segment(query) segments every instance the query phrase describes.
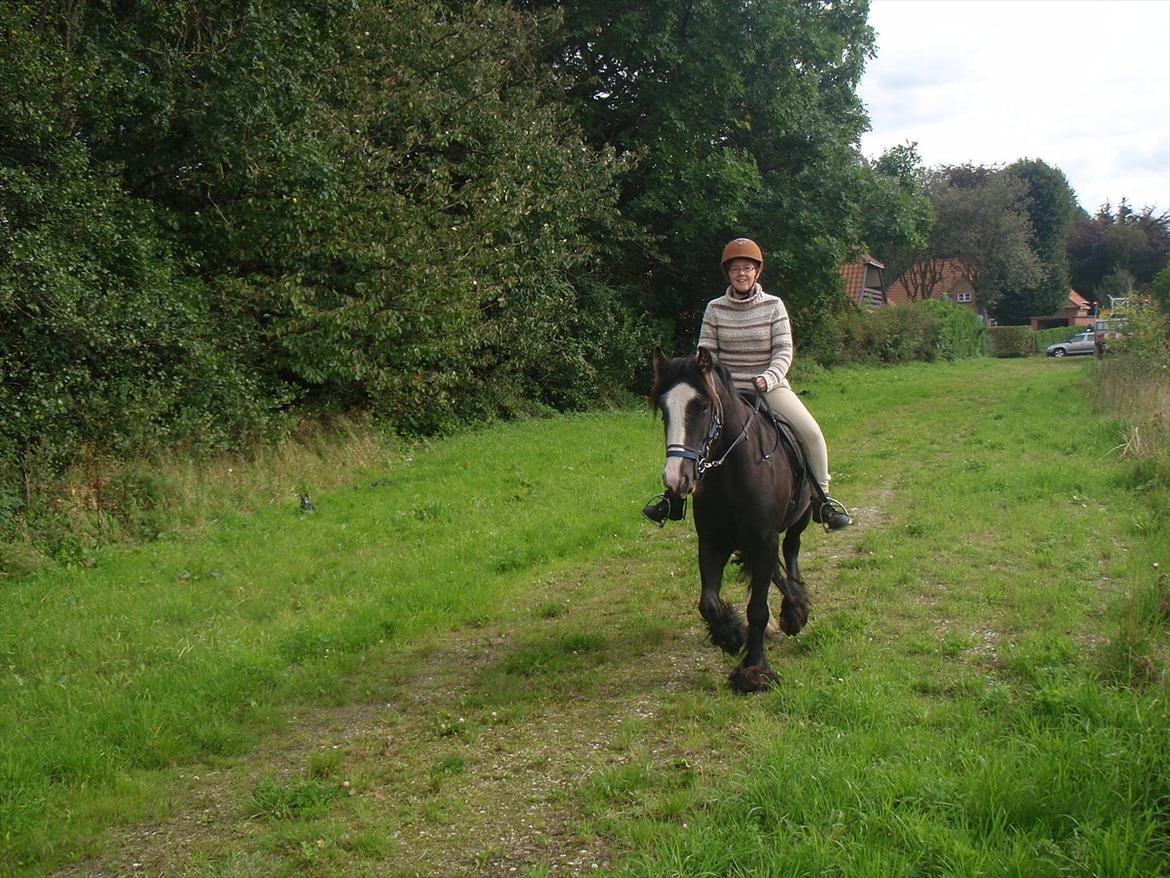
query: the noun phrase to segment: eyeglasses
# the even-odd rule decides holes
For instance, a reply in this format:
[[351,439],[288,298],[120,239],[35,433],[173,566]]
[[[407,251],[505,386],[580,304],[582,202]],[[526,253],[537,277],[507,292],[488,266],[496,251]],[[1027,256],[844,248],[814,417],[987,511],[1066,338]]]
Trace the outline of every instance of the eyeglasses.
[[754,273],[758,270],[756,266],[753,265],[741,266],[733,266],[729,269],[729,273],[734,274]]

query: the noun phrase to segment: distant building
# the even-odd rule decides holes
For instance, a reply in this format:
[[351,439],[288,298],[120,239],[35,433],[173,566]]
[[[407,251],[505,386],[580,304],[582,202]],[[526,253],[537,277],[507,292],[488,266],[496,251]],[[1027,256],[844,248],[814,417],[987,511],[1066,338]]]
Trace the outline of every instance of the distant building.
[[1068,300],[1062,312],[1051,315],[1030,318],[1030,323],[1033,330],[1065,326],[1093,326],[1095,318],[1093,304],[1074,290],[1070,289],[1068,295]]
[[853,262],[842,265],[839,270],[844,283],[845,293],[849,300],[866,307],[876,308],[885,306],[888,302],[884,278],[885,265],[870,256],[866,255]]
[[959,259],[933,259],[921,261],[912,266],[888,288],[888,300],[891,305],[901,304],[928,299],[948,299],[966,307],[986,321],[987,315],[978,300],[973,284]]

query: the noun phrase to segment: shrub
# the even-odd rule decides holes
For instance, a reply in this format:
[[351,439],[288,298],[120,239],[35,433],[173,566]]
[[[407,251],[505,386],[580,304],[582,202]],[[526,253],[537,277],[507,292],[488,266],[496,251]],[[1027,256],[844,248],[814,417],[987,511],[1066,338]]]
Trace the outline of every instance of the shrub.
[[929,301],[872,310],[852,308],[838,317],[833,327],[822,331],[817,340],[821,344],[811,353],[818,363],[829,366],[843,363],[896,364],[918,360],[955,359],[982,355],[984,328],[979,318],[968,309],[954,303],[942,301]]
[[930,299],[912,306],[923,310],[935,323],[934,356],[927,359],[955,360],[979,356],[984,353],[986,329],[980,317],[969,309],[951,301]]
[[1021,357],[1030,356],[1036,352],[1036,343],[1034,334],[1030,326],[998,326],[987,329],[987,351],[991,356],[1000,357]]
[[1127,336],[1110,342],[1106,355],[1102,358],[1093,392],[1096,406],[1125,424],[1124,452],[1137,460],[1146,461],[1154,468],[1153,477],[1170,485],[1170,317],[1157,307],[1145,307],[1128,312],[1126,321]]

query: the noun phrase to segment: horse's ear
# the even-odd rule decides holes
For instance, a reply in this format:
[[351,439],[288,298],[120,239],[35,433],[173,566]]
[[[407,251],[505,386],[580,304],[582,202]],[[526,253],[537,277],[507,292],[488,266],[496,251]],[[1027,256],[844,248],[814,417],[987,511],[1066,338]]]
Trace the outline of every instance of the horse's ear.
[[715,360],[713,355],[708,348],[702,347],[698,347],[697,360],[700,370],[706,373],[711,371],[714,365]]
[[668,359],[662,350],[660,346],[656,346],[653,351],[653,365],[656,378],[661,372],[662,368],[666,363]]

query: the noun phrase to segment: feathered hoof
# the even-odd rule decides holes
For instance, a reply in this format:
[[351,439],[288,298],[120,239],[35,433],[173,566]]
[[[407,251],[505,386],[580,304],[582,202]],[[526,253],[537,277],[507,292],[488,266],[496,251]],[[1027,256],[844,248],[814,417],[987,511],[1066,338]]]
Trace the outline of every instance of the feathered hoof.
[[732,671],[729,677],[729,681],[733,689],[744,694],[750,693],[763,692],[780,682],[779,676],[768,667],[759,665],[747,667],[741,666]]
[[801,603],[785,598],[782,606],[780,626],[786,635],[793,636],[799,633],[807,623],[808,617],[808,603]]

